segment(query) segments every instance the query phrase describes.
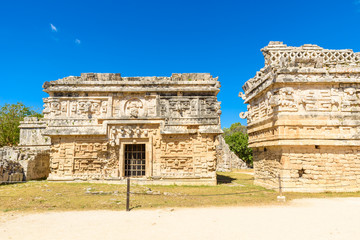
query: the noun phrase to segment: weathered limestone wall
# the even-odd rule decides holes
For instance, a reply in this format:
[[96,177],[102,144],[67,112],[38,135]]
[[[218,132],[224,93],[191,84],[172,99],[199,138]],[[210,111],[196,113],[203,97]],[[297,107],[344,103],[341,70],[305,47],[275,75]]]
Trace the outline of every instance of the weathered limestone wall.
[[278,182],[278,174],[282,179],[282,186],[288,191],[316,192],[329,191],[360,191],[360,148],[352,146],[337,148],[330,146],[322,146],[315,150],[313,146],[294,146],[292,147],[267,147],[266,151],[258,149],[254,153],[255,183],[266,187],[277,188]]
[[46,127],[46,123],[42,120],[41,120],[36,117],[25,117],[23,121],[21,123],[19,127],[20,129],[20,141],[19,145],[21,146],[32,147],[43,147],[50,146],[51,142],[49,137],[43,135],[43,133]]
[[44,150],[20,148],[20,154],[18,160],[18,161],[23,167],[24,168],[25,180],[38,180],[45,179],[49,176],[50,170],[50,155],[49,150]]
[[217,147],[217,171],[224,172],[228,172],[234,169],[244,169],[248,168],[245,162],[241,159],[234,153],[231,151],[223,136],[218,136],[219,144]]
[[249,146],[253,148],[255,176],[256,182],[262,185],[276,188],[278,184],[277,175],[281,174],[284,191],[349,191],[358,190],[360,186],[358,178],[358,167],[360,161],[356,154],[360,149],[359,121],[360,117],[360,53],[355,53],[351,50],[329,50],[313,45],[308,44],[300,47],[289,47],[279,42],[270,42],[268,46],[262,49],[265,59],[265,67],[258,72],[255,77],[247,81],[243,87],[245,94],[239,93],[248,105],[248,111],[239,115],[248,119]]

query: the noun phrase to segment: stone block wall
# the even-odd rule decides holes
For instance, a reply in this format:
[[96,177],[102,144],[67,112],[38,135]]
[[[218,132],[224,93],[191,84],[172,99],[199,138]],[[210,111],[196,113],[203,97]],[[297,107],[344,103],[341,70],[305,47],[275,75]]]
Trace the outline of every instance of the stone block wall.
[[21,148],[20,151],[21,153],[18,159],[18,161],[23,167],[24,168],[25,180],[40,180],[45,179],[49,176],[50,170],[49,163],[50,165],[50,155],[49,150],[41,150],[27,149]]
[[343,147],[325,146],[313,147],[315,146],[289,146],[287,147],[271,147],[261,148],[257,148],[254,152],[255,183],[267,187],[277,189],[279,185],[278,176],[281,176],[282,187],[287,191],[315,192],[332,191],[360,191],[360,148],[352,146]]
[[24,170],[22,166],[17,160],[19,155],[18,151],[15,151],[14,148],[10,147],[2,147],[4,148],[0,148],[0,183],[19,182],[23,181],[25,176],[24,175]]
[[18,182],[22,182],[24,179],[24,175],[23,168],[18,162],[10,160],[0,159],[0,184],[5,183]]
[[36,118],[38,117],[25,117],[23,121],[21,122],[19,127],[20,129],[20,141],[19,145],[22,146],[31,147],[46,146],[50,146],[51,142],[50,143],[51,139],[48,137],[43,135],[43,133],[46,127],[46,122],[41,119]]

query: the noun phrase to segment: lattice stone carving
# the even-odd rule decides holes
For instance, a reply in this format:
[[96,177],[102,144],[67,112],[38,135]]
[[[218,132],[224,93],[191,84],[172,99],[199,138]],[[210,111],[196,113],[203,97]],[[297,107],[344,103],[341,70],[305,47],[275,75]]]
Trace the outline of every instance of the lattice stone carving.
[[291,60],[302,59],[309,59],[309,61],[314,60],[320,59],[325,64],[352,64],[350,63],[356,64],[360,62],[360,53],[354,53],[352,49],[336,50],[332,50],[324,49],[316,45],[306,44],[300,47],[289,47],[281,42],[270,42],[268,46],[262,49],[266,61],[265,64],[268,65],[279,65],[281,61],[285,61],[290,62]]

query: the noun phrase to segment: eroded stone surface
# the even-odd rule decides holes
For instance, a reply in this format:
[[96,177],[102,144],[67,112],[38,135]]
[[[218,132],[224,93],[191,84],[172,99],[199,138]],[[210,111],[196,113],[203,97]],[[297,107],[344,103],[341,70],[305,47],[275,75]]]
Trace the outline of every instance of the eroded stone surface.
[[247,81],[242,88],[246,92],[238,94],[248,103],[248,111],[239,115],[248,120],[249,147],[253,148],[254,158],[255,180],[258,184],[269,187],[278,187],[277,175],[281,174],[284,191],[354,191],[360,189],[360,140],[360,53],[355,53],[351,50],[327,50],[315,45],[307,44],[300,47],[289,47],[280,42],[270,42],[268,46],[262,49],[265,59],[265,67],[256,73],[255,77]]
[[3,166],[3,168],[0,167],[0,179],[2,175],[2,182],[16,182],[28,180],[32,180],[45,179],[48,177],[50,169],[49,166],[49,162],[50,158],[49,154],[49,150],[39,148],[31,147],[4,147],[0,149],[0,162]]
[[18,153],[17,153],[10,147],[2,147],[4,148],[0,148],[0,184],[2,183],[15,182],[19,182],[23,181],[24,175],[24,170],[22,166],[17,162]]
[[219,136],[219,144],[217,148],[218,153],[217,160],[217,171],[224,172],[228,172],[235,169],[244,169],[248,168],[245,162],[241,159],[233,152],[230,149],[228,145],[225,141],[223,136]]

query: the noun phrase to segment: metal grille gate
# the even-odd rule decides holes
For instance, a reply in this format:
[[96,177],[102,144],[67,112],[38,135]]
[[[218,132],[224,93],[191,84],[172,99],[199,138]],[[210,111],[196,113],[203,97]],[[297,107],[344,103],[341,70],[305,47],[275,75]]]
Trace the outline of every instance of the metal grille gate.
[[145,176],[145,144],[129,144],[125,145],[125,176],[130,176],[134,177],[139,176]]

